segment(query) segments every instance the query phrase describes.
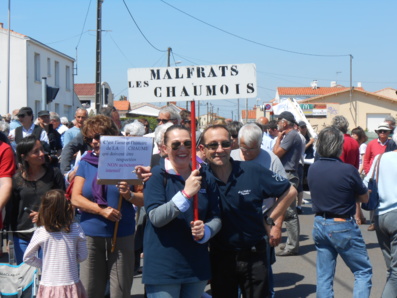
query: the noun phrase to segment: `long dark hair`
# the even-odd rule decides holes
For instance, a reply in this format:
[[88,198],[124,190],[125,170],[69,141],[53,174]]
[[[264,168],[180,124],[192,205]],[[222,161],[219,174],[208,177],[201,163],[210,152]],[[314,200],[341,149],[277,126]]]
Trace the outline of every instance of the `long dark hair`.
[[70,201],[65,198],[65,191],[58,189],[50,190],[41,198],[41,203],[38,215],[37,226],[44,226],[48,232],[58,232],[63,231],[70,232],[70,227],[73,222],[74,218],[74,213],[72,205]]
[[17,156],[17,160],[21,167],[22,172],[27,172],[29,168],[29,166],[28,162],[26,162],[25,158],[28,154],[33,149],[36,144],[38,140],[35,135],[30,135],[21,139],[17,146],[16,150]]

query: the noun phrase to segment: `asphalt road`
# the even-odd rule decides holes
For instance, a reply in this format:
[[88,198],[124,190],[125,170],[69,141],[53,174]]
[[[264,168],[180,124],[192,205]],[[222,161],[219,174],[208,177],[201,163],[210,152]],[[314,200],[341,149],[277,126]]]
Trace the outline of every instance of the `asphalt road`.
[[[303,214],[299,215],[301,232],[300,237],[300,254],[296,256],[282,257],[277,257],[277,261],[273,266],[275,285],[276,297],[285,298],[292,298],[307,297],[312,298],[316,296],[316,252],[312,238],[313,213],[311,210],[311,203],[303,205]],[[369,223],[360,226],[367,248],[373,268],[373,272],[371,297],[380,297],[383,289],[386,278],[386,268],[385,263],[377,242],[376,233],[367,231]],[[334,281],[334,290],[336,298],[343,297],[351,297],[353,291],[354,277],[342,259],[338,258],[336,273]],[[144,288],[141,282],[141,275],[135,276],[133,286],[131,290],[131,297],[138,298],[144,297]],[[7,263],[8,257],[5,252],[0,258],[0,262]],[[304,197],[310,201],[310,194],[306,192]],[[210,294],[210,287],[207,285],[206,292]],[[363,214],[369,219],[368,211]],[[282,237],[285,242],[285,229]]]
[[[312,230],[314,217],[310,203],[303,205],[303,214],[299,215],[300,221],[300,254],[296,256],[278,257],[276,262],[273,266],[275,285],[276,297],[283,298],[294,298],[307,297],[312,298],[316,297],[316,251],[312,237]],[[371,297],[380,297],[386,280],[386,266],[374,231],[371,232],[367,231],[369,224],[369,212],[364,211],[364,215],[367,219],[367,224],[360,226],[367,248],[373,270]],[[335,298],[341,298],[352,297],[354,281],[354,277],[349,268],[344,263],[340,256],[337,261],[337,265],[334,283],[334,290]],[[130,297],[139,298],[143,297],[143,287],[141,283],[141,275],[135,277]],[[304,198],[310,200],[310,192],[305,192]],[[285,228],[283,234],[283,240],[285,243],[286,237]],[[210,293],[210,288],[208,285],[205,292]]]

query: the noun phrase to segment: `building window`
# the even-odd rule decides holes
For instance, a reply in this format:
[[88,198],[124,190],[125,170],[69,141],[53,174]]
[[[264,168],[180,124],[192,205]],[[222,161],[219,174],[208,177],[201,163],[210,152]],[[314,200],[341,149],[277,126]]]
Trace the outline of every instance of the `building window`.
[[55,111],[59,116],[60,112],[60,104],[59,103],[55,103]]
[[35,52],[34,59],[34,71],[35,71],[34,75],[35,81],[40,82],[41,78],[39,77],[41,76],[40,71],[40,54],[36,53]]
[[34,108],[33,115],[36,115],[38,111],[44,110],[42,108],[42,104],[41,100],[35,100],[34,103]]
[[47,77],[51,77],[51,59],[49,58],[47,58]]
[[64,105],[63,112],[63,113],[69,120],[74,118],[74,115],[72,115],[71,106],[67,105]]
[[71,89],[70,82],[71,82],[70,78],[71,74],[70,71],[70,67],[68,66],[66,66],[66,90],[70,90]]
[[55,61],[55,87],[59,87],[59,62],[57,61]]

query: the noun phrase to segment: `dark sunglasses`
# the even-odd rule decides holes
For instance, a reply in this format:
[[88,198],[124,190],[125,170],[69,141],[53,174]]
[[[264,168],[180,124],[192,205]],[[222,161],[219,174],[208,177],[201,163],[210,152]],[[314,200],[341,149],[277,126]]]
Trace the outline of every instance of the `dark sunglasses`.
[[96,134],[92,137],[84,137],[85,142],[89,144],[93,141],[94,138],[95,140],[98,141],[100,140],[100,134]]
[[391,132],[389,130],[378,130],[378,133],[384,133]]
[[164,124],[170,121],[173,121],[175,119],[156,119],[158,123],[163,122]]
[[182,146],[180,145],[184,145],[186,148],[191,149],[192,145],[192,141],[186,141],[182,142],[176,141],[178,142],[171,143],[171,146],[172,150],[177,150]]
[[28,112],[25,114],[17,115],[18,118],[24,118],[27,114],[27,116],[31,116],[33,114]]
[[238,134],[234,134],[230,136],[234,139],[237,139],[238,138]]
[[218,149],[219,145],[223,148],[230,148],[231,146],[231,142],[229,141],[223,141],[219,143],[217,142],[212,142],[208,144],[205,144],[204,146],[209,149],[214,150]]

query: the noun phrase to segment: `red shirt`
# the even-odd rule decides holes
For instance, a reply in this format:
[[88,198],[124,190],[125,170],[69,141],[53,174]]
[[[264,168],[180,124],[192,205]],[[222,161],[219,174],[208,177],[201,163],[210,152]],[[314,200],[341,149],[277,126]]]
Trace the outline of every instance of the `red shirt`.
[[366,151],[364,156],[363,163],[363,170],[367,175],[371,167],[373,161],[376,155],[380,154],[385,152],[389,140],[388,140],[383,144],[380,143],[379,139],[374,139],[368,143]]
[[[16,166],[14,156],[13,150],[12,150],[11,146],[6,143],[0,141],[0,178],[9,177],[10,179],[14,175]],[[1,209],[0,212],[0,228],[2,228],[2,222]]]
[[352,165],[359,169],[359,143],[348,134],[344,134],[344,141],[342,155],[341,153],[340,159],[344,162]]
[[14,156],[13,150],[12,150],[11,146],[6,143],[0,141],[0,178],[5,177],[12,177],[14,175],[16,166]]

